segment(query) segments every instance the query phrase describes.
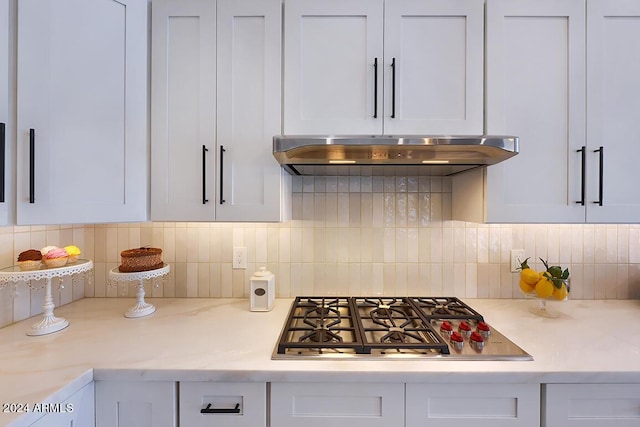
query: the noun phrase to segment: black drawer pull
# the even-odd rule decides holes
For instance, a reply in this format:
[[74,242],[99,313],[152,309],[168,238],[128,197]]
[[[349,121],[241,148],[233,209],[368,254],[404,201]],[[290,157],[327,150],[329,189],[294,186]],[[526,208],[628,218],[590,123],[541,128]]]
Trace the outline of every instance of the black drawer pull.
[[5,158],[6,132],[5,123],[0,123],[0,203],[5,203]]
[[235,414],[239,414],[240,412],[240,405],[241,404],[237,403],[234,408],[221,408],[217,409],[215,408],[211,408],[212,404],[210,403],[203,409],[201,409],[200,413],[205,414],[218,414],[222,413]]
[[206,153],[208,150],[205,145],[202,145],[202,203],[205,204],[209,201],[206,197]]
[[581,153],[581,199],[575,202],[583,206],[585,206],[586,178],[586,146],[582,146],[582,148],[575,151]]
[[604,167],[604,147],[600,145],[599,149],[594,150],[594,153],[599,153],[599,199],[593,202],[594,204],[598,204],[599,206],[603,206],[603,189]]
[[29,165],[29,203],[31,204],[35,203],[35,129],[30,129],[29,134],[29,142],[30,146],[29,155],[30,160]]
[[395,119],[396,115],[395,113],[396,109],[396,58],[394,57],[391,64],[392,72],[392,109],[390,117]]
[[224,154],[226,151],[222,145],[220,147],[220,164],[219,169],[220,167],[219,182],[219,189],[220,195],[219,204],[221,205],[225,203],[224,194],[224,185],[223,181],[224,177],[224,173],[223,169],[224,165]]
[[377,118],[377,114],[378,94],[377,84],[378,76],[378,57],[374,58],[374,66],[373,64],[374,72],[374,111],[373,118]]

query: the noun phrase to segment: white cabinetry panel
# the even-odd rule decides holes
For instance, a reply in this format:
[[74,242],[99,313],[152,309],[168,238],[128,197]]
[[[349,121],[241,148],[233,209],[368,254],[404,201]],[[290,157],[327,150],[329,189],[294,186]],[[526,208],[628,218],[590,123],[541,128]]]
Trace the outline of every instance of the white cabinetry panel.
[[483,133],[483,40],[484,6],[482,0],[466,0],[455,2],[440,0],[364,0],[360,1],[312,0],[293,0],[285,2],[284,134],[362,134],[369,135],[390,134],[446,134]]
[[9,121],[9,107],[10,103],[9,94],[9,72],[11,63],[9,45],[11,24],[10,26],[10,20],[9,1],[0,2],[0,163],[0,207],[0,225],[6,225],[8,221],[8,211],[9,201],[13,193],[10,189],[10,186],[13,181],[10,176],[13,174],[12,162],[11,162],[13,150],[12,151],[13,144],[10,139],[11,129]]
[[96,427],[177,427],[177,399],[175,382],[132,382],[110,381],[95,381]]
[[[192,427],[209,426],[214,425],[218,427],[258,427],[267,425],[266,396],[267,383],[219,382],[179,382],[179,413],[180,425]],[[208,404],[213,411],[218,410],[234,409],[237,405],[237,413],[201,413],[202,409],[207,408]]]
[[[383,0],[354,1],[332,0],[294,0],[284,3],[284,134],[351,134],[355,133],[382,134],[383,17]],[[377,61],[378,80],[376,82],[374,67]]]
[[487,191],[486,216],[489,222],[584,222],[584,208],[575,201],[580,200],[581,155],[577,151],[585,142],[585,5],[583,0],[514,2],[507,0],[489,0],[487,4],[487,24],[486,133],[491,134],[512,134],[520,137],[520,153],[506,162],[486,168]]
[[[384,133],[389,135],[406,134],[483,134],[483,96],[484,6],[483,1],[470,0],[458,2],[444,0],[385,0],[384,77],[385,84],[384,95]],[[395,68],[395,81],[393,75],[392,63]]]
[[622,0],[519,1],[487,0],[487,29],[486,132],[492,134],[512,134],[520,137],[520,154],[505,162],[453,178],[453,219],[492,222],[634,223],[640,221],[640,192],[636,189],[640,173],[635,161],[640,155],[638,140],[640,105],[640,45],[628,41],[640,38],[640,3]]
[[271,427],[298,427],[302,425],[310,427],[318,427],[330,425],[334,427],[351,427],[355,425],[361,427],[404,426],[404,384],[324,383],[271,383]]
[[543,404],[545,408],[543,426],[548,427],[627,427],[640,425],[640,384],[547,384],[543,396]]
[[216,6],[214,1],[185,0],[181,1],[154,1],[152,15],[152,157],[151,216],[152,220],[177,220],[210,221],[215,218],[215,163],[217,158],[215,140],[216,115],[215,104],[215,60],[216,38],[215,26]]
[[449,427],[461,427],[472,425],[479,427],[504,427],[502,426],[532,427],[540,425],[540,388],[538,384],[406,384],[406,427],[426,426]]
[[19,224],[38,224],[114,222],[145,220],[147,216],[148,151],[147,126],[147,2],[142,0],[57,0],[44,3],[36,0],[18,0],[17,127],[17,220]]
[[49,413],[32,424],[31,427],[91,427],[95,426],[94,382],[88,384],[57,406],[54,406]]
[[[640,157],[640,78],[640,44],[630,41],[640,40],[640,3],[626,0],[588,0],[587,5],[587,169],[586,222],[640,222],[640,192],[637,187],[640,177],[640,169],[637,161]],[[603,148],[603,177],[600,183],[600,153],[595,151]],[[602,206],[598,203],[602,186]]]
[[186,221],[279,221],[287,219],[288,177],[272,156],[272,137],[281,133],[281,6],[279,1],[186,0],[154,1],[152,35],[152,153],[151,219],[155,220]]

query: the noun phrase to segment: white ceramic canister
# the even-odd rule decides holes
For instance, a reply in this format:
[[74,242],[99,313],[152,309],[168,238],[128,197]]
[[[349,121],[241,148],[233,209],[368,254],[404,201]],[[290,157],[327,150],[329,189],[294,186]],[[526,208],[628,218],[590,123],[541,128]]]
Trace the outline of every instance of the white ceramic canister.
[[251,311],[269,311],[272,309],[275,297],[275,276],[264,267],[260,267],[259,271],[254,273],[250,280],[250,307]]

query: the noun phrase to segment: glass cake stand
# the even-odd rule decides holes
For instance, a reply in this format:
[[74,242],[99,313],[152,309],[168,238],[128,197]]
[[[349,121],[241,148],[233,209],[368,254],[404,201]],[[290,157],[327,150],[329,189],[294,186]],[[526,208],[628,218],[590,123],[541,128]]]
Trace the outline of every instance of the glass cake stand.
[[54,277],[61,278],[65,276],[73,276],[79,274],[85,275],[93,270],[93,264],[92,260],[80,259],[74,263],[63,267],[49,268],[43,265],[38,269],[35,270],[23,271],[16,265],[0,269],[0,288],[4,287],[10,282],[16,283],[21,282],[27,282],[31,288],[31,281],[37,280],[46,279],[44,304],[43,305],[43,319],[31,327],[27,333],[30,336],[38,336],[53,333],[68,327],[69,323],[66,319],[54,316],[54,304],[52,296],[51,282]]
[[156,311],[156,307],[144,300],[145,294],[144,285],[144,281],[167,276],[170,271],[170,265],[165,263],[162,268],[147,271],[137,272],[120,272],[117,266],[109,271],[109,285],[116,285],[119,283],[137,283],[137,291],[136,295],[137,301],[135,305],[127,310],[124,317],[133,318],[143,317],[151,314]]

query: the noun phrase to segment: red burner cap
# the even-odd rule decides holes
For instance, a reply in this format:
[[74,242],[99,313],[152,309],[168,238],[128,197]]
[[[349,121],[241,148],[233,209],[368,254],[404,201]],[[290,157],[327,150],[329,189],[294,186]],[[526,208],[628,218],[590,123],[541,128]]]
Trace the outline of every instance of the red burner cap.
[[462,321],[459,325],[459,330],[468,331],[472,330],[471,329],[470,325],[465,321]]
[[484,342],[484,340],[482,336],[477,332],[472,332],[471,337],[470,335],[470,340],[478,342]]
[[478,323],[477,328],[478,330],[483,331],[488,331],[490,330],[489,325],[482,321]]
[[453,332],[451,336],[450,335],[450,339],[451,341],[462,342],[463,340],[463,338],[461,334],[457,332]]
[[447,331],[452,331],[453,329],[453,328],[450,322],[446,321],[444,321],[441,325],[441,329]]

